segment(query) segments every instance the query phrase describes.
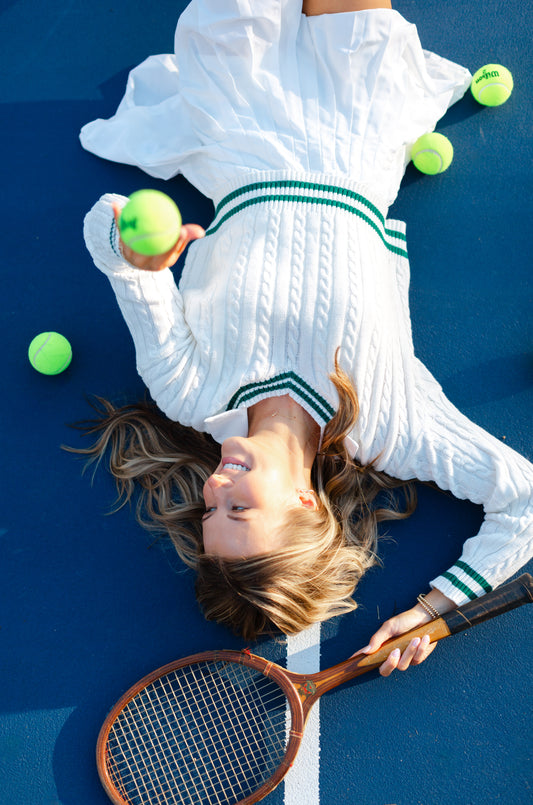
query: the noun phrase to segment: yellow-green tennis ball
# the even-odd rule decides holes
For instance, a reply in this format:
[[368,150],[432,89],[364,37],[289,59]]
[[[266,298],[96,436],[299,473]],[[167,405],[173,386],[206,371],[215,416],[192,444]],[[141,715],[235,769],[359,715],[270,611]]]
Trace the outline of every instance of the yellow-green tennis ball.
[[178,208],[172,199],[162,192],[155,190],[140,190],[131,195],[123,209],[119,219],[119,230],[122,241],[135,252],[148,256],[162,254],[171,249],[177,242],[181,229],[181,216]]
[[480,104],[493,107],[498,106],[506,102],[512,93],[514,83],[512,73],[505,67],[498,64],[487,64],[481,68],[474,74],[471,85],[471,91],[473,96]]
[[438,174],[446,170],[450,165],[453,159],[453,146],[449,139],[443,135],[438,133],[433,132],[421,136],[415,143],[411,150],[411,158],[417,169],[426,174],[433,175]]
[[30,363],[38,372],[48,375],[56,375],[64,371],[70,364],[72,357],[72,349],[68,340],[62,335],[56,332],[43,332],[33,338],[28,349],[28,355]]

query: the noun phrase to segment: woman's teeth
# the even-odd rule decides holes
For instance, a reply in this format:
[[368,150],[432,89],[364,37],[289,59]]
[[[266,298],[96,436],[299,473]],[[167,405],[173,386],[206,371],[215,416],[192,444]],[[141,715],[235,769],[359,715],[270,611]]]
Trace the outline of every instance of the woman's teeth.
[[249,469],[247,466],[235,463],[228,462],[224,464],[224,469],[228,469],[227,468],[236,470],[245,471],[249,471]]

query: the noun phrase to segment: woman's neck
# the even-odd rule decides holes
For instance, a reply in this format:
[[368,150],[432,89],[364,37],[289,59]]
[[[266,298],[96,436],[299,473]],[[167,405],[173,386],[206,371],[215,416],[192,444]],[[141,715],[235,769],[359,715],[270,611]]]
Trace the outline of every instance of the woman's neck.
[[274,436],[287,445],[289,463],[294,464],[295,471],[303,469],[306,485],[310,484],[311,468],[315,459],[320,439],[320,427],[310,415],[295,401],[288,394],[276,397],[270,397],[255,404],[248,409],[248,437],[255,438],[270,437]]

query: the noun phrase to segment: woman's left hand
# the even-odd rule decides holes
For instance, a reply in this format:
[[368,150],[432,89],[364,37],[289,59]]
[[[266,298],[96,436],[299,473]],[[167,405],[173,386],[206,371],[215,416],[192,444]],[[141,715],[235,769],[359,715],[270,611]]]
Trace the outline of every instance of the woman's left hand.
[[[184,224],[181,228],[178,240],[171,249],[162,254],[150,256],[141,255],[130,248],[120,239],[120,246],[123,257],[132,265],[142,270],[156,272],[172,267],[174,265],[189,243],[205,236],[205,230],[200,225],[192,224]],[[121,210],[116,202],[113,206],[115,220],[118,230]]]
[[[419,603],[415,606],[387,620],[372,637],[368,645],[357,653],[371,654],[378,650],[385,641],[409,631],[431,621],[431,617]],[[379,667],[379,673],[386,678],[395,670],[406,671],[411,665],[418,665],[426,659],[436,647],[436,643],[430,643],[429,634],[419,638],[414,638],[402,653],[397,649],[391,652],[386,661]],[[456,604],[435,589],[426,597],[441,615],[454,608]]]

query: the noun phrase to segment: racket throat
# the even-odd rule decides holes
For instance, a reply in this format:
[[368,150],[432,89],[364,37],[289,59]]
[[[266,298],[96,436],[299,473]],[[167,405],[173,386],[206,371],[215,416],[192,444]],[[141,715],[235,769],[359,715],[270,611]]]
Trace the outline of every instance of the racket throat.
[[296,689],[302,708],[304,724],[305,725],[312,707],[321,695],[326,689],[322,690],[313,678],[304,678],[301,682],[293,683]]

